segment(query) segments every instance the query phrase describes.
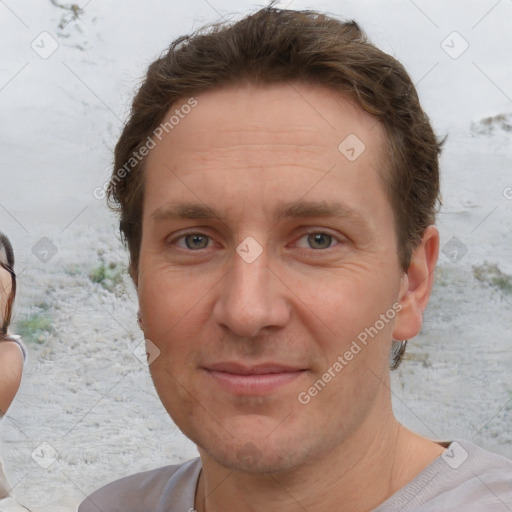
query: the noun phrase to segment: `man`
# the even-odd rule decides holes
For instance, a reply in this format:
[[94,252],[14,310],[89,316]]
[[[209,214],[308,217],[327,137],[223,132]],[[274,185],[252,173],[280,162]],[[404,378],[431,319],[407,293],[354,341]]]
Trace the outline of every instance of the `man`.
[[401,64],[369,43],[355,22],[343,23],[318,13],[281,10],[268,7],[238,22],[174,41],[167,54],[153,63],[134,101],[131,115],[116,147],[115,166],[107,193],[121,215],[120,227],[130,249],[130,272],[138,292],[141,326],[145,335],[151,374],[164,407],[181,430],[198,445],[200,459],[128,477],[99,490],[84,501],[78,511],[315,511],[505,510],[512,505],[512,462],[465,442],[436,442],[419,436],[398,423],[391,409],[389,368],[398,366],[406,341],[419,332],[433,282],[440,238],[434,223],[439,190],[438,157],[441,146],[421,108],[413,85]]

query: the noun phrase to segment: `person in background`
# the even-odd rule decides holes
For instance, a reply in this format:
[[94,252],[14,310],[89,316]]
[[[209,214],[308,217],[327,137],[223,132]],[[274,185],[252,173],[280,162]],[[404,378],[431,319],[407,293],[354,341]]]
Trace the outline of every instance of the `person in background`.
[[[16,276],[14,270],[14,254],[10,241],[4,234],[0,233],[0,420],[2,419],[13,400],[20,386],[24,362],[26,358],[26,351],[19,337],[7,333],[10,323],[16,291]],[[3,471],[2,464],[0,459],[0,511],[27,510],[16,503],[12,497],[9,485]]]

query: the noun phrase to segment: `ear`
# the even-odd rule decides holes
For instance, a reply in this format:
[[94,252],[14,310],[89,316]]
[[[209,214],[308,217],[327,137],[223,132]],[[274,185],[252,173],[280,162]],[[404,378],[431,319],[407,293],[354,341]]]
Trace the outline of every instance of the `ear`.
[[428,302],[434,281],[434,270],[437,262],[439,249],[439,233],[436,227],[432,225],[427,227],[419,245],[412,253],[409,267],[402,277],[399,300],[402,307],[396,319],[392,335],[393,339],[400,340],[411,339],[419,333],[422,325],[424,311]]

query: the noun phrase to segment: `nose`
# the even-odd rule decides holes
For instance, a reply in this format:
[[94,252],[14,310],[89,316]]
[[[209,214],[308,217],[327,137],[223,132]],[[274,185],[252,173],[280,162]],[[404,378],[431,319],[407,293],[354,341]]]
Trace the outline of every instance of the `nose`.
[[265,328],[285,327],[290,317],[290,306],[285,294],[286,288],[270,268],[267,256],[264,251],[256,261],[249,263],[237,254],[233,254],[233,264],[232,269],[226,276],[219,285],[219,294],[214,307],[213,314],[217,323],[230,330],[236,335],[246,337],[255,337]]

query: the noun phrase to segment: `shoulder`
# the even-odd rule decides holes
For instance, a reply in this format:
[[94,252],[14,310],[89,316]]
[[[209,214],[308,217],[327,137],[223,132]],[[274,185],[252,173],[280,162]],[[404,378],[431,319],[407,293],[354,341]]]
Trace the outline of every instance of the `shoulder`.
[[443,473],[450,475],[450,479],[457,483],[462,484],[468,481],[479,481],[484,487],[486,483],[500,482],[505,481],[508,483],[507,489],[509,493],[509,497],[512,496],[512,487],[510,484],[512,476],[512,460],[495,453],[482,448],[468,441],[460,440],[451,442],[441,457],[444,463],[443,467]]
[[[97,490],[82,502],[77,512],[97,512],[101,510],[108,512],[153,512],[165,511],[172,512],[176,510],[185,511],[194,506],[194,499],[197,481],[201,468],[200,458],[197,458],[179,465],[172,465],[132,475],[113,482]],[[172,503],[173,509],[169,508]]]
[[0,351],[4,354],[9,354],[15,357],[19,357],[20,351],[24,361],[26,360],[27,352],[25,347],[22,341],[20,336],[8,334],[3,336],[0,340]]
[[386,512],[395,510],[425,512],[445,512],[462,509],[466,512],[497,512],[512,507],[512,461],[482,448],[468,441],[457,440],[450,443],[442,454],[413,480],[377,509],[378,512]]
[[15,378],[21,378],[21,374],[24,362],[24,353],[21,351],[17,342],[10,338],[5,338],[0,341],[0,364],[2,368],[1,375],[10,379]]
[[[468,441],[461,440],[452,442],[442,456],[444,463],[435,484],[442,493],[437,499],[446,508],[438,510],[452,510],[450,503],[468,512],[475,512],[483,510],[490,512],[512,509],[512,461],[502,456],[482,448]],[[445,493],[449,498],[442,500]]]

